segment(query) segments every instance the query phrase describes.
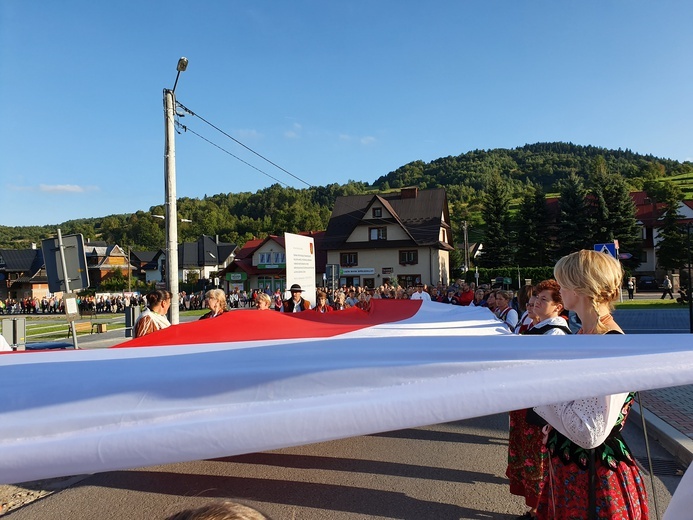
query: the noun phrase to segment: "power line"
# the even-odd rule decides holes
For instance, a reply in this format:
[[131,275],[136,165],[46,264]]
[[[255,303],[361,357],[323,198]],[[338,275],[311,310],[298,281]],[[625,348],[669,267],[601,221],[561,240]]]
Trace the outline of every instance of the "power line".
[[[189,114],[198,118],[225,136],[277,168],[311,188],[315,189],[316,187],[307,182],[288,171],[249,147],[218,127],[192,111],[176,100],[176,105]],[[178,121],[174,123],[184,131],[189,132],[234,158],[288,188],[288,184],[274,177],[230,152],[224,148],[201,135]],[[374,223],[387,224],[393,224],[386,219],[381,217],[372,219]],[[439,226],[421,226],[419,230],[428,230],[439,229]],[[359,212],[363,210],[345,202],[344,202],[347,207]],[[346,213],[346,216],[360,222],[363,220],[357,216]]]
[[305,184],[309,187],[313,187],[312,185],[262,155],[230,135],[201,116],[193,112],[181,103],[176,101],[177,105],[186,112],[193,116],[198,118],[233,141],[259,157],[297,180]]
[[183,131],[192,133],[201,139],[241,162],[281,184],[286,187],[290,187],[286,183],[274,177],[260,169],[237,156],[191,129],[185,125],[181,124],[180,122],[176,121],[175,123],[177,127],[181,128]]

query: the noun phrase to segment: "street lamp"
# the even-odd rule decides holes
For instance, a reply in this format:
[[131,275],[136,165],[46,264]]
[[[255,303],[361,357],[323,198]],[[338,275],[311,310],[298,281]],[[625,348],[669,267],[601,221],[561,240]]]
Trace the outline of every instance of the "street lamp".
[[[165,220],[166,218],[166,216],[162,215],[150,215],[154,218]],[[179,218],[178,220],[181,222],[188,223],[192,223],[193,221],[189,219]]]
[[176,81],[172,90],[163,89],[165,124],[165,147],[164,160],[166,223],[166,261],[168,289],[172,295],[172,304],[170,308],[170,322],[174,325],[179,324],[179,294],[178,271],[178,247],[176,186],[175,171],[175,131],[174,124],[175,102],[175,90],[181,72],[187,69],[188,62],[187,58],[183,57],[178,60]]

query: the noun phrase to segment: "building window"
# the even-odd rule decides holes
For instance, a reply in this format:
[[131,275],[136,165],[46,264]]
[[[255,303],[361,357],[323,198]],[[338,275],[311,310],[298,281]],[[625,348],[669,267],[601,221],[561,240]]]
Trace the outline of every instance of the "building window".
[[268,252],[264,253],[259,253],[259,264],[270,264],[271,262],[271,252]]
[[350,266],[354,266],[358,265],[358,253],[352,252],[354,253],[340,253],[340,265],[349,267]]
[[374,227],[369,229],[369,240],[372,241],[387,240],[387,227]]
[[418,250],[404,250],[399,252],[399,261],[400,265],[411,265],[418,264]]
[[382,216],[382,208],[372,208],[372,217],[375,218],[381,218]]
[[273,263],[276,264],[285,264],[285,253],[279,252],[275,253],[274,254],[274,259]]
[[421,283],[421,275],[399,275],[398,280],[399,284],[405,287],[414,287],[417,283]]

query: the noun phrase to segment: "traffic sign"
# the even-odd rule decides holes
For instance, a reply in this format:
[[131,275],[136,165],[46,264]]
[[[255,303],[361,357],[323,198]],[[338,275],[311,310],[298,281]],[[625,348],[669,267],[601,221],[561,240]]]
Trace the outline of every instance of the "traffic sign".
[[[89,287],[89,282],[83,238],[81,234],[67,235],[57,239],[42,239],[42,251],[50,293],[64,292],[68,289],[74,291]],[[60,250],[62,246],[66,266],[63,266]],[[64,279],[66,272],[68,280]]]
[[323,279],[326,281],[326,284],[329,289],[334,290],[338,288],[339,284],[340,268],[339,264],[326,264],[326,272]]
[[616,252],[616,247],[614,243],[605,243],[601,244],[594,244],[594,250],[600,252],[611,255],[614,258],[618,258]]

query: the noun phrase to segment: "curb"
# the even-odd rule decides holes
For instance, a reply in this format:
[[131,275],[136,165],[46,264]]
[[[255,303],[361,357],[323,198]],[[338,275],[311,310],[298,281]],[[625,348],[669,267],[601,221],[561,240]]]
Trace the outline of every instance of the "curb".
[[[687,467],[693,462],[693,440],[673,427],[645,408],[644,409],[644,416],[648,435],[657,441],[668,451]],[[642,427],[640,420],[641,415],[639,403],[634,403],[630,411],[638,417],[638,426]]]

